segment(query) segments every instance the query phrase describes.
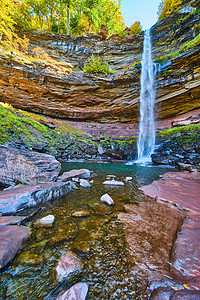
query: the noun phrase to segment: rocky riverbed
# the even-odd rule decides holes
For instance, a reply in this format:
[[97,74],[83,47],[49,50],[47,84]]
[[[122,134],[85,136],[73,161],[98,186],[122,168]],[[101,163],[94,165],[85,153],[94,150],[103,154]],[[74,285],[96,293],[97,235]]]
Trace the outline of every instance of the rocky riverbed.
[[[65,184],[73,180],[73,187],[77,189],[60,198],[57,193],[54,202],[43,199],[39,206],[44,209],[26,220],[25,215],[31,215],[32,209],[21,211],[20,216],[11,217],[7,216],[0,217],[1,227],[0,237],[5,241],[1,246],[1,266],[5,266],[1,274],[1,292],[4,299],[23,299],[24,295],[30,299],[54,299],[64,297],[63,293],[74,294],[79,300],[81,292],[86,298],[89,284],[89,296],[93,299],[112,299],[124,299],[142,296],[146,300],[152,292],[151,299],[162,299],[163,295],[167,293],[178,298],[180,294],[185,297],[195,296],[199,298],[199,271],[197,261],[199,257],[198,247],[199,243],[197,234],[198,230],[199,180],[198,173],[168,173],[162,177],[163,179],[143,188],[144,192],[155,199],[144,196],[138,188],[157,178],[159,173],[164,173],[166,169],[109,164],[80,164],[66,163],[62,166],[67,170],[80,169],[63,173],[59,182],[44,183],[53,186],[58,183]],[[106,193],[114,200],[114,206],[108,206],[100,201]],[[81,180],[86,181],[92,173],[86,170],[88,166],[94,175],[90,180],[90,188],[81,187]],[[14,194],[17,188],[1,192],[1,199],[5,192]],[[173,205],[158,201],[160,200],[173,201]],[[106,179],[113,185],[105,185],[106,176],[112,174]],[[124,185],[114,185],[116,179]],[[39,183],[40,189],[44,191],[43,184]],[[3,254],[6,248],[10,256]],[[155,191],[153,186],[160,186]],[[193,194],[189,191],[192,185]],[[14,258],[11,264],[5,265]],[[176,240],[177,231],[179,232]]]

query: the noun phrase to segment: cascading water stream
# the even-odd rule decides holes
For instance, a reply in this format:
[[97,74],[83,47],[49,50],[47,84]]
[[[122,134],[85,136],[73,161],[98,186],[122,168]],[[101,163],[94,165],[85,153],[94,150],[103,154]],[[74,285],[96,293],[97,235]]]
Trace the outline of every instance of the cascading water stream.
[[137,151],[138,155],[137,158],[136,163],[145,164],[151,162],[151,154],[153,153],[155,145],[155,135],[154,114],[155,96],[154,75],[155,77],[151,49],[151,45],[150,28],[145,33],[144,40],[142,62],[141,78],[140,103],[140,115],[139,132],[139,136],[137,146]]

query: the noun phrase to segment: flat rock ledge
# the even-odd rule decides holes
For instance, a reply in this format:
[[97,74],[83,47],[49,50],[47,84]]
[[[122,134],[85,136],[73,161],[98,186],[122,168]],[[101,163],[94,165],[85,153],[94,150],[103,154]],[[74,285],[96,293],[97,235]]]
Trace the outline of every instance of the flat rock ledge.
[[12,186],[19,182],[29,184],[35,184],[55,181],[57,178],[61,170],[61,164],[53,156],[36,152],[25,150],[21,150],[7,146],[0,145],[0,185],[5,186]]
[[57,181],[65,182],[73,179],[74,178],[78,178],[82,179],[89,178],[90,176],[90,171],[86,169],[77,169],[79,170],[73,169],[75,170],[71,170],[67,172],[65,172],[60,176],[58,177]]
[[51,183],[44,183],[44,184],[28,186],[24,185],[20,185],[10,189],[5,190],[0,193],[0,213],[4,214],[7,213],[12,213],[25,208],[37,205],[37,204],[46,202],[62,196],[66,194],[73,189],[73,182],[53,182]]
[[144,193],[149,196],[155,198],[159,201],[165,202],[172,207],[178,207],[180,211],[185,211],[186,215],[180,230],[178,232],[177,238],[175,242],[170,272],[174,276],[183,282],[187,283],[189,289],[200,289],[200,267],[199,263],[200,259],[200,190],[200,172],[195,172],[191,173],[186,171],[184,172],[171,172],[164,174],[160,180],[156,180],[149,185],[141,188]]
[[12,260],[15,256],[17,252],[21,249],[22,243],[29,237],[31,232],[29,228],[24,226],[10,225],[6,225],[4,226],[0,226],[0,269],[6,266],[8,262]]

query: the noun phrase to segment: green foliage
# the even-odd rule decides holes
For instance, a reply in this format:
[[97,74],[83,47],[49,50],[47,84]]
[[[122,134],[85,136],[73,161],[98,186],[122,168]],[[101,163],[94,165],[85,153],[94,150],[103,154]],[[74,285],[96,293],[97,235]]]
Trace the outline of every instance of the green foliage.
[[68,34],[68,29],[70,26],[70,33],[74,35],[81,35],[88,32],[99,33],[102,24],[108,28],[110,35],[123,32],[125,26],[121,12],[121,0],[47,0],[0,0],[1,21],[0,24],[0,35],[3,34],[7,39],[11,40],[15,27],[30,30],[39,30],[52,31],[58,33]]
[[93,54],[92,57],[86,61],[86,63],[84,65],[84,71],[90,74],[94,74],[96,75],[100,73],[103,74],[107,75],[111,73],[115,73],[114,71],[109,69],[108,61],[107,63],[103,63],[101,57],[95,58]]
[[178,56],[185,51],[187,51],[200,45],[200,33],[199,35],[195,37],[195,38],[181,46],[177,51],[167,54],[163,56],[161,56],[154,61],[160,62],[158,61],[161,61],[171,59],[172,59]]
[[142,30],[142,29],[141,25],[139,21],[136,21],[130,28],[130,34],[133,35],[138,35]]
[[14,25],[16,24],[14,19],[14,15],[17,8],[16,2],[12,0],[0,0],[0,40],[4,39],[9,41],[12,40],[13,36],[15,36],[14,31]]
[[182,0],[162,0],[158,8],[158,14],[159,20],[161,20],[169,16],[170,14],[175,12],[179,10],[181,3],[182,5]]

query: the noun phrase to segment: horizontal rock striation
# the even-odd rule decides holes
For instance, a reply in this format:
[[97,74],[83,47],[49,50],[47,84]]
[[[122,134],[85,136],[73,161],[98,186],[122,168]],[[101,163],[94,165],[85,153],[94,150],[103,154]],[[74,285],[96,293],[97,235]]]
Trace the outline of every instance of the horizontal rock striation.
[[[46,33],[28,33],[27,35],[30,40],[29,53],[37,46],[43,49],[54,59],[72,63],[78,69],[68,74],[60,74],[53,72],[46,65],[37,62],[26,64],[16,62],[11,58],[0,57],[0,71],[1,75],[0,86],[0,98],[18,108],[36,112],[54,117],[65,118],[73,120],[93,120],[104,122],[108,121],[123,122],[132,122],[138,120],[139,112],[140,70],[140,63],[142,52],[143,36],[128,36],[124,38],[114,37],[104,41],[97,35],[75,37]],[[172,59],[164,60],[160,58],[177,50],[184,44],[197,36],[199,32],[195,25],[199,22],[200,16],[192,15],[181,22],[177,21],[186,14],[176,14],[164,20],[152,28],[153,57],[160,63],[160,71],[157,82],[156,118],[167,118],[196,109],[200,107],[199,95],[200,91],[200,77],[199,60],[200,48],[186,50],[180,55]],[[117,74],[106,76],[93,76],[82,72],[84,63],[92,54],[96,57],[100,56],[114,70],[118,70]]]
[[17,183],[35,184],[40,183],[55,181],[57,178],[61,169],[61,164],[53,156],[36,152],[25,150],[20,150],[8,146],[4,146],[0,145],[0,185],[5,186],[15,185]]
[[12,213],[25,208],[37,205],[37,204],[42,203],[61,197],[73,189],[73,183],[69,182],[53,182],[51,183],[46,183],[39,185],[26,186],[22,185],[17,186],[13,188],[1,191],[0,196],[0,213],[4,214],[13,212]]

